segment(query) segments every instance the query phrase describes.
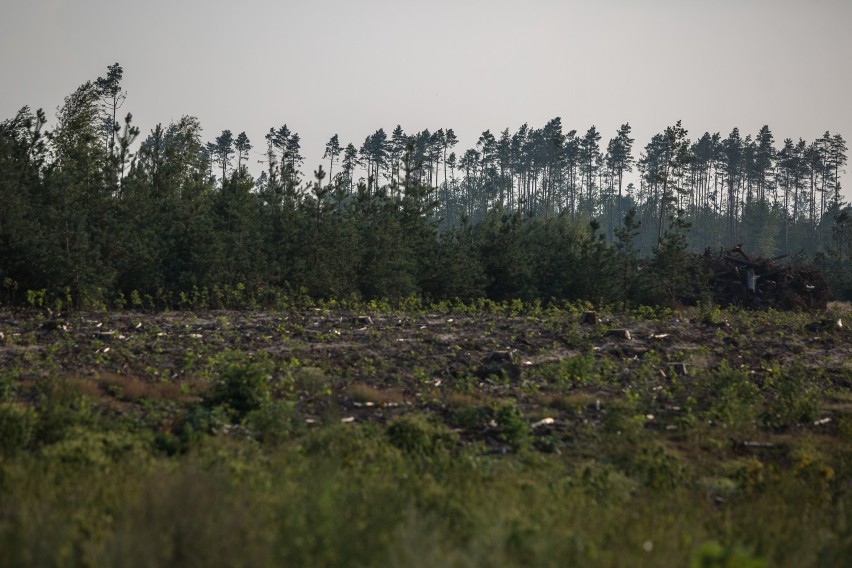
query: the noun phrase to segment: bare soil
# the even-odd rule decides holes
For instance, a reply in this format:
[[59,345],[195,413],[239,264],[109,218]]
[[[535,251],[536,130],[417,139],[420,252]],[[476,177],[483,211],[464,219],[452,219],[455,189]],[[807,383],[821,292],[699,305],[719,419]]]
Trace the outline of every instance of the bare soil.
[[645,314],[596,314],[596,323],[584,323],[583,313],[572,311],[539,311],[531,315],[448,313],[377,313],[319,309],[279,312],[83,313],[57,317],[38,313],[0,312],[0,368],[27,381],[37,381],[49,375],[77,380],[116,411],[146,411],[145,400],[190,400],[201,395],[215,372],[216,357],[229,350],[273,360],[275,395],[294,399],[308,424],[331,421],[380,422],[411,412],[435,414],[456,426],[463,439],[501,446],[500,428],[486,413],[480,421],[464,419],[464,409],[493,409],[503,401],[512,400],[535,435],[547,436],[558,444],[569,443],[572,428],[601,423],[609,405],[641,398],[638,409],[649,416],[647,426],[667,435],[678,435],[684,403],[694,396],[713,394],[701,389],[707,373],[722,366],[749,371],[757,385],[792,367],[807,375],[820,396],[818,417],[791,427],[827,432],[852,408],[852,348],[848,306],[836,305],[821,313],[804,313],[723,311],[714,313],[692,311]]

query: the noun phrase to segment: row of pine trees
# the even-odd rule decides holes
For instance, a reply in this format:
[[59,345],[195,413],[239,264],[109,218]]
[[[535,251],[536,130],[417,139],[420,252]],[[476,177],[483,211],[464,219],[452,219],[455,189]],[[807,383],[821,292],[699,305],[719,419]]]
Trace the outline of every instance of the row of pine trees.
[[818,263],[826,269],[838,298],[852,294],[850,256],[852,210],[843,201],[840,181],[847,159],[844,138],[828,133],[814,142],[785,140],[778,149],[768,126],[753,136],[706,134],[692,142],[680,122],[655,135],[637,156],[629,124],[623,124],[604,147],[594,126],[584,134],[564,130],[558,117],[539,129],[524,125],[515,132],[483,133],[475,147],[456,155],[457,138],[452,128],[407,135],[398,125],[389,136],[380,128],[358,148],[333,136],[326,145],[323,163],[305,180],[299,135],[285,125],[270,129],[265,138],[264,171],[255,179],[248,170],[254,148],[246,133],[225,132],[206,142],[197,119],[187,116],[167,126],[158,125],[142,140],[130,114],[119,115],[127,96],[121,85],[123,70],[117,62],[95,81],[86,82],[65,99],[50,130],[45,113],[25,108],[0,124],[0,293],[7,304],[50,302],[54,305],[163,307],[179,305],[217,306],[276,298],[282,291],[319,297],[394,298],[414,295],[432,299],[585,299],[604,302],[653,303],[698,299],[703,285],[689,250],[715,249],[743,242],[747,251],[763,255],[789,254]]

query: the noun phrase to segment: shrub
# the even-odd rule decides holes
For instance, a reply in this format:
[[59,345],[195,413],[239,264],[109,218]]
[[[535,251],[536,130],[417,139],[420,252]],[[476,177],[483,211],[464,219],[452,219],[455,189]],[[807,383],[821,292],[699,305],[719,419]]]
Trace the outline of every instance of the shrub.
[[38,421],[36,427],[34,442],[48,444],[62,439],[68,431],[77,426],[85,426],[91,424],[95,417],[90,400],[80,392],[79,387],[70,381],[52,378],[48,378],[38,384],[37,389],[37,397]]
[[246,418],[246,424],[254,437],[265,444],[278,445],[304,430],[304,420],[293,402],[287,401],[274,401],[264,405],[248,414]]
[[11,403],[1,403],[0,408],[0,454],[7,457],[15,454],[20,450],[26,448],[34,434],[37,418],[34,411],[30,408]]
[[114,463],[131,461],[135,463],[140,463],[147,459],[150,444],[142,437],[131,434],[119,432],[97,432],[82,428],[74,428],[63,440],[42,449],[42,455],[49,463],[66,464],[75,469],[89,467],[105,468]]
[[448,450],[454,446],[457,440],[457,436],[443,425],[434,423],[422,416],[406,416],[395,420],[388,426],[387,431],[388,439],[393,445],[407,453],[416,455],[431,456],[441,451]]
[[494,419],[500,431],[500,438],[511,446],[516,451],[528,445],[530,438],[530,428],[519,409],[514,402],[509,401],[502,404],[495,410],[495,415]]
[[709,373],[705,381],[702,395],[709,415],[711,419],[726,426],[753,420],[757,415],[757,405],[759,390],[752,380],[748,370],[731,368],[724,361],[718,369]]
[[225,406],[239,420],[243,419],[248,413],[259,408],[271,399],[270,384],[272,365],[270,360],[266,356],[254,359],[240,352],[226,352],[222,357],[218,371],[218,375],[214,380],[211,390],[204,399],[209,406]]
[[779,427],[795,423],[815,421],[819,406],[819,390],[816,380],[812,378],[807,370],[794,366],[782,372],[780,376],[774,381],[772,397],[768,402],[763,417],[764,421],[768,426]]
[[763,559],[755,557],[747,551],[738,547],[724,547],[716,541],[707,541],[700,546],[693,554],[690,563],[690,568],[761,568],[766,565]]

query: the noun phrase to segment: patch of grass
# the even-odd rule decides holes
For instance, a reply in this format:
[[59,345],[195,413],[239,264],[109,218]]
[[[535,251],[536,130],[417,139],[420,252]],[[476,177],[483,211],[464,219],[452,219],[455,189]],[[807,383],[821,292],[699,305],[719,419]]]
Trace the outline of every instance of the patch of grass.
[[95,376],[95,384],[108,394],[119,399],[131,402],[136,402],[144,400],[165,401],[186,401],[191,400],[189,394],[192,390],[196,390],[200,387],[199,383],[193,381],[175,382],[155,382],[130,375],[124,375],[113,373],[104,373]]
[[577,415],[582,415],[589,407],[593,407],[600,403],[600,398],[592,393],[577,391],[567,393],[548,393],[540,396],[539,400],[542,405],[559,410],[573,413]]
[[397,405],[401,404],[405,402],[405,398],[403,394],[400,390],[395,388],[383,389],[376,388],[364,383],[359,382],[349,385],[346,389],[346,394],[352,401],[360,403],[371,403],[377,405],[386,405],[390,404]]

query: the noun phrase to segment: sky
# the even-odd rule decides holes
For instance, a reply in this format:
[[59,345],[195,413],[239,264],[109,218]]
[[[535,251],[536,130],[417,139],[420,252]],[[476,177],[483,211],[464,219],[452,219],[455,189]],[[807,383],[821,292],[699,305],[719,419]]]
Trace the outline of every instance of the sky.
[[[852,0],[429,0],[168,0],[3,0],[0,9],[0,120],[11,118],[22,105],[45,109],[51,118],[64,98],[84,82],[105,75],[108,64],[122,65],[127,98],[121,113],[131,112],[144,137],[158,123],[165,125],[187,114],[198,117],[209,142],[225,129],[248,134],[261,160],[268,129],[285,124],[301,137],[307,177],[320,164],[326,142],[337,133],[342,144],[360,144],[380,127],[389,132],[398,124],[407,132],[453,128],[460,140],[457,153],[474,146],[483,130],[515,132],[524,122],[536,128],[559,116],[565,129],[583,133],[595,124],[605,144],[625,121],[633,127],[636,157],[654,135],[680,119],[694,141],[705,132],[727,134],[736,126],[744,137],[769,124],[779,148],[785,138],[815,140],[826,131],[852,138],[852,32]],[[852,195],[852,174],[841,178],[848,201]]]

